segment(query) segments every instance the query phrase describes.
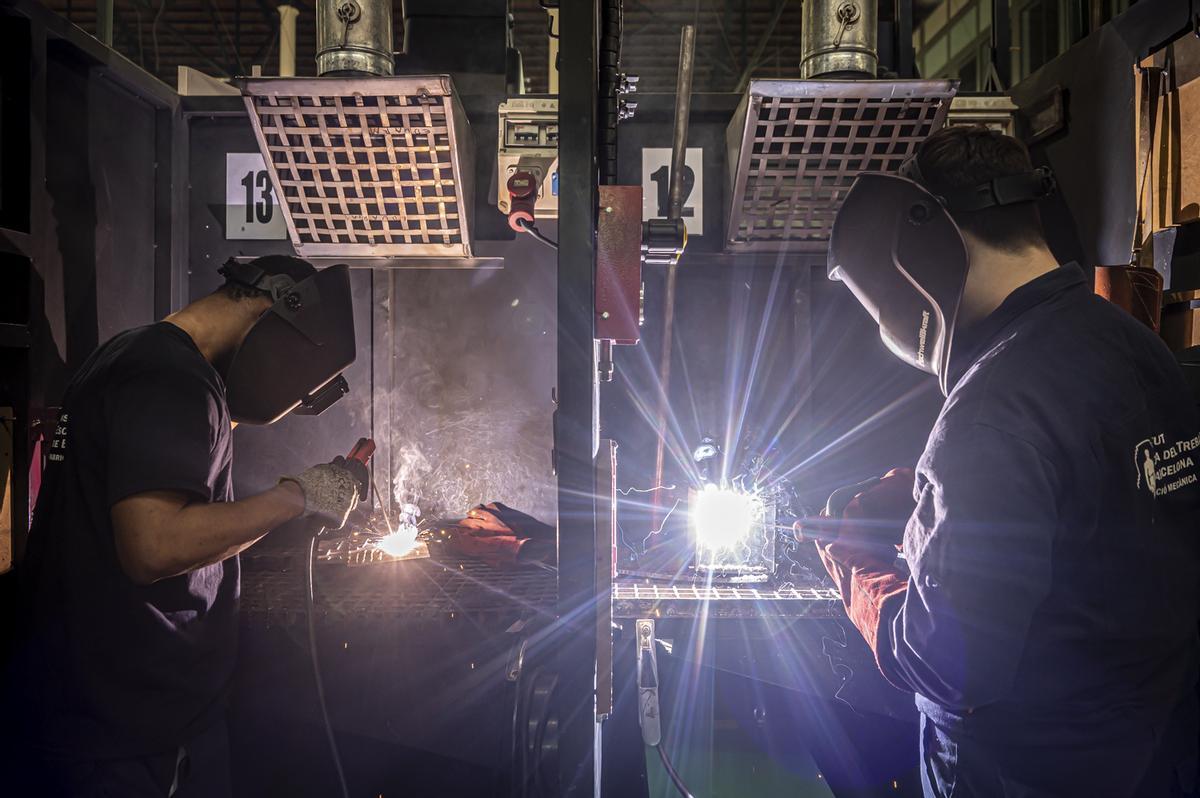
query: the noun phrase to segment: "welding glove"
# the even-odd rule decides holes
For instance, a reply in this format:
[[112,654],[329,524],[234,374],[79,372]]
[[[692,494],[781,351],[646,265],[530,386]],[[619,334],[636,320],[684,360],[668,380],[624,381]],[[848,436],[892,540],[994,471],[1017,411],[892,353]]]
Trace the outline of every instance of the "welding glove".
[[344,458],[339,456],[333,462],[313,466],[294,476],[283,476],[280,481],[292,481],[301,488],[305,499],[305,516],[319,518],[328,530],[337,530],[343,527],[349,514],[358,504],[360,497],[360,480],[349,468]]
[[884,604],[887,600],[906,592],[907,578],[896,565],[896,557],[906,524],[916,505],[913,495],[914,475],[912,469],[893,469],[871,487],[856,495],[846,506],[839,519],[822,519],[817,534],[826,539],[817,541],[817,550],[827,571],[839,588],[848,616],[863,635],[871,650],[875,653]]
[[461,554],[481,559],[493,566],[509,566],[525,562],[546,560],[553,555],[555,535],[554,528],[499,502],[476,506],[451,530],[447,542],[451,548]]

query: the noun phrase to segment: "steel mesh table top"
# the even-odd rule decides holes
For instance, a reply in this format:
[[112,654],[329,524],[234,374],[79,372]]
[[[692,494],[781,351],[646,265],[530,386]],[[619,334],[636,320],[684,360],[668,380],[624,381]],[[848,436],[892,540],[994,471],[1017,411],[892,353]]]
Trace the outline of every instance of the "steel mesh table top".
[[[328,621],[391,620],[411,622],[453,620],[457,617],[494,618],[538,614],[551,617],[558,592],[555,573],[531,568],[497,569],[475,560],[439,554],[437,558],[357,564],[319,562],[316,568],[316,606],[319,617]],[[302,553],[290,555],[243,556],[242,612],[252,620],[290,622],[304,615],[305,605]]]
[[843,614],[840,595],[836,589],[816,586],[746,587],[732,587],[684,584],[671,584],[642,580],[617,582],[614,589],[614,618],[706,617],[716,619],[779,617],[833,617]]
[[463,257],[471,256],[467,214],[471,199],[465,184],[469,170],[464,144],[469,143],[469,128],[446,76],[334,79],[258,79],[245,82],[245,100],[278,197],[282,200],[292,240],[301,256],[385,256],[392,255]]
[[836,213],[856,176],[863,171],[895,172],[928,136],[943,126],[956,81],[842,81],[753,80],[727,131],[731,172],[731,202],[726,246],[729,251],[823,251],[827,245]]
[[[529,567],[497,569],[477,560],[453,556],[439,550],[430,558],[395,561],[318,562],[316,570],[316,609],[321,622],[423,622],[452,621],[460,617],[489,620],[536,616],[549,620],[556,614],[557,576],[552,570]],[[774,617],[813,618],[837,617],[844,614],[837,589],[814,584],[751,587],[677,583],[628,577],[617,580],[612,593],[614,619],[667,618],[753,619]],[[242,612],[251,623],[296,623],[305,612],[304,552],[243,554]]]

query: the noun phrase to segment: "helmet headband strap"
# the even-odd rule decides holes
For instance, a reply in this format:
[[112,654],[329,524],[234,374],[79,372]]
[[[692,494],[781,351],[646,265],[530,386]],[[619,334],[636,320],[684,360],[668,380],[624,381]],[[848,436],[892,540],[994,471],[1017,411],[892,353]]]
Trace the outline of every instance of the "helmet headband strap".
[[262,291],[270,295],[272,302],[278,302],[281,298],[289,293],[296,284],[290,276],[283,274],[269,274],[262,269],[250,263],[240,262],[231,257],[217,272],[228,280],[252,289]]
[[1040,167],[1032,171],[999,177],[972,187],[933,192],[921,171],[918,158],[915,154],[902,164],[898,172],[899,176],[907,178],[925,187],[933,193],[944,207],[951,212],[969,212],[1039,200],[1053,194],[1057,187],[1056,179],[1048,167]]

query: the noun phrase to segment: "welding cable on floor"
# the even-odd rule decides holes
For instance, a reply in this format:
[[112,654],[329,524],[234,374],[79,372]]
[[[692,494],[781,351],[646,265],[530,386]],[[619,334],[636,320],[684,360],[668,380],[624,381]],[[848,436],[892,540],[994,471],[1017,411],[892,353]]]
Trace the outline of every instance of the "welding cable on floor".
[[305,594],[309,653],[323,725],[338,778],[342,798],[350,797],[339,749],[328,712],[323,680],[320,667],[316,636],[315,613],[315,563],[318,551],[318,540],[324,529],[316,528],[311,534],[305,572],[306,589]]
[[533,223],[524,219],[519,219],[515,222],[523,231],[529,234],[542,243],[556,250],[558,249],[558,243],[547,237],[537,229]]

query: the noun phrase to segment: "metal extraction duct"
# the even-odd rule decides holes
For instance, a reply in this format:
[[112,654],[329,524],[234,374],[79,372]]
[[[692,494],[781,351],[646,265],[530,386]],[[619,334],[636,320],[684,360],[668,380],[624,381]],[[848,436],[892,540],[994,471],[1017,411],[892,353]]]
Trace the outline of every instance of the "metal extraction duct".
[[835,216],[855,177],[862,171],[895,171],[929,135],[942,127],[958,84],[955,80],[874,80],[877,70],[877,0],[804,0],[801,74],[807,79],[751,80],[726,131],[730,201],[725,246],[727,252],[824,252]]
[[877,34],[878,26],[878,13],[877,0],[805,0],[802,13],[800,77],[806,79],[821,77],[830,78],[876,78],[878,64]]
[[391,0],[316,0],[318,78],[248,78],[241,82],[245,103],[284,214],[292,243],[301,257],[404,257],[470,259],[474,149],[469,124],[450,77],[442,74],[393,76]]
[[392,6],[390,0],[316,0],[317,69],[318,75],[332,77],[343,76],[392,75],[394,66]]

